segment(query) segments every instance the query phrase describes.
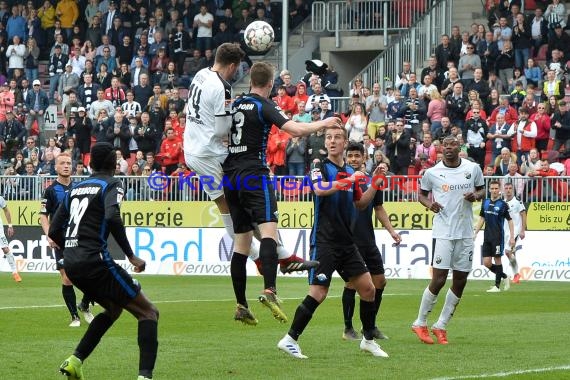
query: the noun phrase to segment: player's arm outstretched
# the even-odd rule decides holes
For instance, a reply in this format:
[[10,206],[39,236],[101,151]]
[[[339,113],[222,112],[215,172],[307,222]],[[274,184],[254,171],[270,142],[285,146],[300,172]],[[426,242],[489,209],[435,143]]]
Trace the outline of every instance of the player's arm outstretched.
[[343,128],[342,122],[339,118],[335,117],[330,117],[323,120],[308,123],[304,122],[298,122],[290,120],[283,124],[282,129],[294,137],[298,137],[307,136],[320,130],[326,128]]

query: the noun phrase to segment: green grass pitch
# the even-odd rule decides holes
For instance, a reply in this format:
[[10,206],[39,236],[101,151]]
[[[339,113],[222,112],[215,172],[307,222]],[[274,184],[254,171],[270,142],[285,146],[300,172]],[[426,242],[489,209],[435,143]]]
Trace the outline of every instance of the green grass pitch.
[[[233,321],[234,301],[229,277],[141,276],[136,277],[141,281],[144,291],[160,310],[159,335],[159,351],[154,378],[159,380],[200,379],[376,379],[488,378],[493,375],[508,379],[570,379],[570,351],[568,322],[570,314],[570,283],[528,282],[512,286],[510,291],[496,294],[485,293],[491,282],[470,280],[463,298],[449,326],[449,346],[421,344],[410,330],[410,324],[415,319],[420,296],[428,280],[393,280],[388,282],[379,319],[379,326],[391,339],[379,342],[390,358],[375,358],[359,351],[358,343],[341,340],[343,325],[341,305],[342,282],[336,278],[331,288],[330,297],[318,310],[299,342],[309,360],[296,360],[279,351],[275,344],[289,329],[289,324],[279,324],[255,299],[262,286],[261,278],[249,278],[248,294],[251,308],[261,323],[255,327],[245,326]],[[64,379],[57,371],[59,365],[72,351],[86,328],[85,322],[79,329],[68,328],[68,314],[62,299],[58,275],[23,273],[23,283],[15,284],[6,272],[0,275],[0,379]],[[136,379],[138,366],[137,322],[125,312],[103,339],[93,354],[83,365],[86,380],[109,380]],[[306,279],[279,277],[279,295],[285,300],[284,308],[290,319],[307,290]],[[443,293],[430,318],[431,324],[437,317],[444,301]],[[355,328],[361,328],[356,309]]]

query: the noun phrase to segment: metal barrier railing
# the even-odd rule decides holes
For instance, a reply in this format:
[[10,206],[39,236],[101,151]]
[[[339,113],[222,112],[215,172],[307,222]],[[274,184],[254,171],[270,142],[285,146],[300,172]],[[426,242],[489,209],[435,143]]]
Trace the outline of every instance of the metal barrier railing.
[[452,6],[453,0],[436,0],[418,20],[410,27],[400,33],[395,40],[350,81],[350,87],[355,78],[361,78],[364,84],[370,86],[377,81],[385,89],[388,82],[393,85],[398,74],[402,72],[404,60],[411,62],[413,70],[423,65],[433,52],[440,40],[441,34],[448,33],[451,28]]
[[[210,201],[204,189],[211,184],[208,182],[201,183],[196,176],[167,176],[160,173],[155,173],[149,177],[143,176],[117,176],[122,179],[125,190],[125,200],[132,201]],[[485,177],[487,185],[491,179],[499,179],[503,185],[506,181],[513,183],[516,195],[524,202],[569,202],[570,176],[558,177]],[[43,192],[53,181],[55,177],[39,176],[0,176],[0,193],[7,201],[18,200],[34,200],[39,202]],[[379,189],[383,191],[385,202],[418,201],[420,175],[398,176],[388,176],[382,181]],[[308,176],[303,177],[283,176],[285,177],[273,177],[272,181],[278,201],[304,201],[308,202],[313,200],[313,187],[320,184],[313,184]],[[78,182],[88,177],[73,177],[74,182]]]
[[368,0],[348,1],[317,1],[312,4],[312,29],[316,32],[358,31],[375,32],[380,32],[386,37],[389,32],[397,32],[408,29],[415,21],[425,13],[428,8],[429,0]]

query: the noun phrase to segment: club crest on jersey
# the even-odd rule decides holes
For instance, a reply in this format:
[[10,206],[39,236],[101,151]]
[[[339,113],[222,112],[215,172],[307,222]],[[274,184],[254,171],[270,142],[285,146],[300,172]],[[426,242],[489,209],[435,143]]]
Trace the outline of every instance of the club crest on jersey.
[[442,262],[442,257],[438,255],[437,257],[436,255],[435,261],[438,265],[439,264]]
[[470,179],[471,177],[471,173],[469,172],[465,172],[464,175],[466,179]]

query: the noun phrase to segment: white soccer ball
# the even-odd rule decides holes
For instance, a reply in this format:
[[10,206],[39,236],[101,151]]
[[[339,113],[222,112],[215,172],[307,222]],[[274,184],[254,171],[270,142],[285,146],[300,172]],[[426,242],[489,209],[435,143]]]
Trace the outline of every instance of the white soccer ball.
[[244,39],[246,46],[252,50],[259,52],[263,52],[268,50],[271,46],[274,40],[275,35],[272,26],[266,22],[262,21],[254,21],[248,25],[245,31],[244,35]]

